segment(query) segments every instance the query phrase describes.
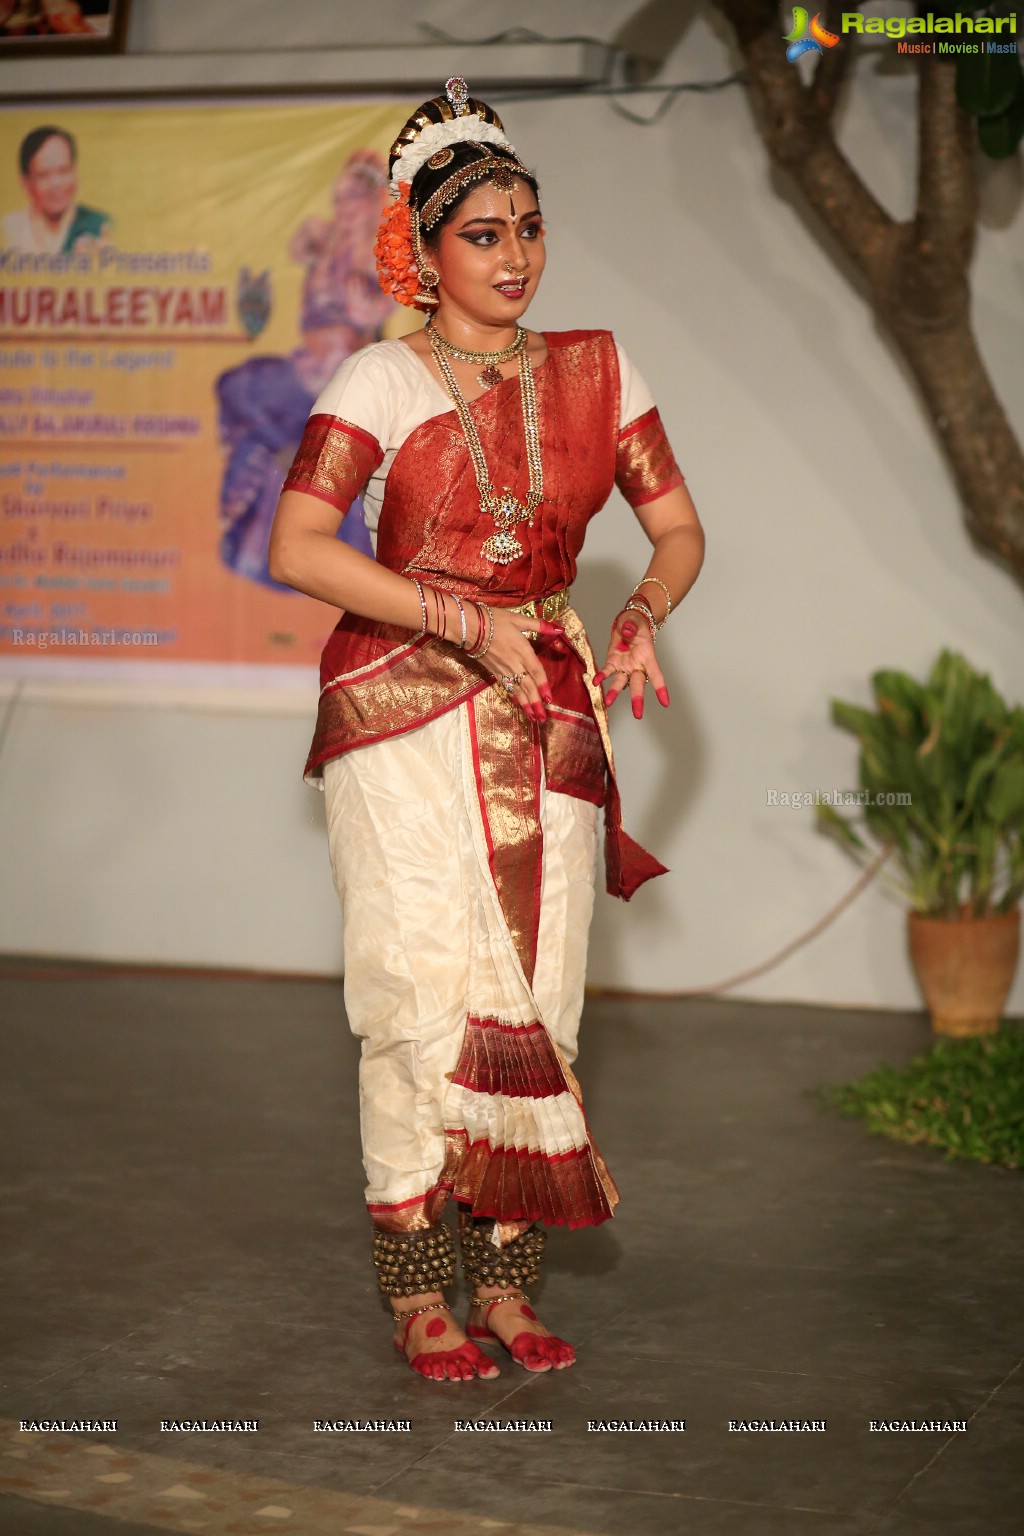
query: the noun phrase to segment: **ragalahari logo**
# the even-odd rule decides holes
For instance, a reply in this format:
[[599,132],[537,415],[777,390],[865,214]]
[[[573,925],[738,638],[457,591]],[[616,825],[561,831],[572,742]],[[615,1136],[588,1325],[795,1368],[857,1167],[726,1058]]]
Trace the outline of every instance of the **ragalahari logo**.
[[788,60],[794,62],[804,54],[813,51],[821,54],[824,50],[834,48],[841,40],[840,36],[826,29],[820,22],[820,13],[816,13],[811,19],[808,29],[808,11],[802,7],[796,5],[793,9],[793,26],[791,32],[784,37],[789,43],[786,54]]

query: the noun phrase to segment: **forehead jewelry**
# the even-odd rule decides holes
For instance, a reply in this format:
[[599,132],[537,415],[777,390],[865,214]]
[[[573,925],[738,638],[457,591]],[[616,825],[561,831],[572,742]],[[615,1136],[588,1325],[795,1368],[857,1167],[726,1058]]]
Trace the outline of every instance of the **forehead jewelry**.
[[429,338],[434,358],[456,408],[466,439],[477,482],[482,512],[493,517],[498,529],[485,540],[480,553],[495,564],[506,565],[521,557],[526,551],[513,531],[517,523],[531,524],[537,507],[543,499],[543,467],[540,450],[539,425],[534,378],[528,352],[523,348],[519,353],[519,375],[529,473],[529,487],[525,501],[520,501],[509,489],[496,493],[490,478],[480,438],[468,406],[460,390],[443,347],[438,344],[438,333],[431,328]]

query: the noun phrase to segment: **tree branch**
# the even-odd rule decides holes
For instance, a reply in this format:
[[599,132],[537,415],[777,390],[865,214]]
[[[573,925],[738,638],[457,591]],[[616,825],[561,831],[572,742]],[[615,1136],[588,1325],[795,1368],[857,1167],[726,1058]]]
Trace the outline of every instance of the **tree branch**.
[[[811,103],[822,120],[831,122],[842,86],[851,68],[857,34],[853,33],[844,41],[844,45],[832,48],[819,59],[809,89]],[[843,7],[842,0],[829,0],[825,12],[825,24],[828,29],[836,32],[840,30]],[[858,6],[864,0],[856,0]]]
[[[977,214],[972,122],[956,101],[956,72],[942,56],[920,55],[919,59],[917,207],[913,221],[895,221],[879,204],[836,145],[830,124],[851,51],[838,48],[821,57],[811,86],[804,88],[796,69],[785,58],[775,0],[717,0],[734,29],[746,64],[746,80],[755,122],[772,161],[785,169],[869,284],[873,313],[885,326],[912,373],[942,445],[964,506],[968,529],[979,547],[994,553],[1024,586],[1024,454],[982,360],[971,323],[969,273]],[[843,51],[846,63],[830,60]]]
[[974,245],[977,211],[972,118],[957,103],[955,66],[937,54],[919,57],[917,201],[913,240],[915,252],[922,265],[921,275],[934,300],[940,285],[948,301],[951,286],[967,304],[967,272]]
[[777,30],[779,17],[774,7],[767,19],[762,0],[720,0],[720,8],[733,25],[747,65],[748,90],[761,133],[773,160],[791,174],[810,203],[854,263],[875,287],[884,282],[889,270],[897,225],[837,148],[831,131],[830,116],[841,73],[839,65],[831,67],[816,100],[813,85],[805,90],[796,69],[787,60]]

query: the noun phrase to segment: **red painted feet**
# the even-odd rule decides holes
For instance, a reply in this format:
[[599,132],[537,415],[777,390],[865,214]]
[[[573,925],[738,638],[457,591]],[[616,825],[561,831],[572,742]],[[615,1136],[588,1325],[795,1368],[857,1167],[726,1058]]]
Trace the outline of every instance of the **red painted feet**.
[[483,1326],[467,1322],[466,1333],[472,1339],[498,1339],[516,1361],[532,1372],[541,1372],[553,1369],[563,1369],[575,1363],[576,1358],[573,1346],[557,1336],[528,1329],[513,1333],[510,1339],[504,1338],[490,1326],[491,1311],[500,1303],[520,1302],[519,1308],[511,1314],[512,1319],[520,1318],[533,1322],[539,1322],[524,1293],[518,1292],[495,1297],[473,1298],[472,1306],[483,1313],[484,1322]]
[[[446,1349],[421,1350],[408,1359],[411,1368],[426,1378],[434,1380],[466,1380],[477,1376],[488,1379],[498,1376],[501,1370],[478,1346],[467,1339],[456,1348]],[[406,1354],[409,1330],[422,1312],[440,1312],[449,1310],[446,1303],[438,1303],[422,1309],[413,1309],[406,1315],[395,1311],[395,1322],[402,1336],[393,1338],[394,1345],[401,1353]],[[453,1320],[435,1315],[427,1321],[423,1329],[424,1339],[440,1339],[453,1325]]]

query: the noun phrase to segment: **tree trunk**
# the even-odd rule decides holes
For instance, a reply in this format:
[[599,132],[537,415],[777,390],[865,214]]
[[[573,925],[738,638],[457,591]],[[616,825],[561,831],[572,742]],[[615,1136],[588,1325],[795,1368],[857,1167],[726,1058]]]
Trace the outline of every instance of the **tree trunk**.
[[[831,125],[837,97],[847,74],[855,42],[853,35],[818,60],[811,84],[805,88],[796,68],[786,60],[777,6],[764,0],[718,0],[733,26],[746,63],[748,92],[757,127],[773,162],[790,176],[864,278],[873,310],[912,372],[942,445],[964,507],[966,526],[979,546],[996,555],[1024,586],[1024,453],[984,366],[971,325],[969,271],[975,236],[977,202],[973,121],[956,103],[954,63],[938,55],[919,55],[917,212],[911,221],[897,222],[882,208],[836,144]],[[833,0],[825,14],[825,23],[838,31],[839,3]]]

